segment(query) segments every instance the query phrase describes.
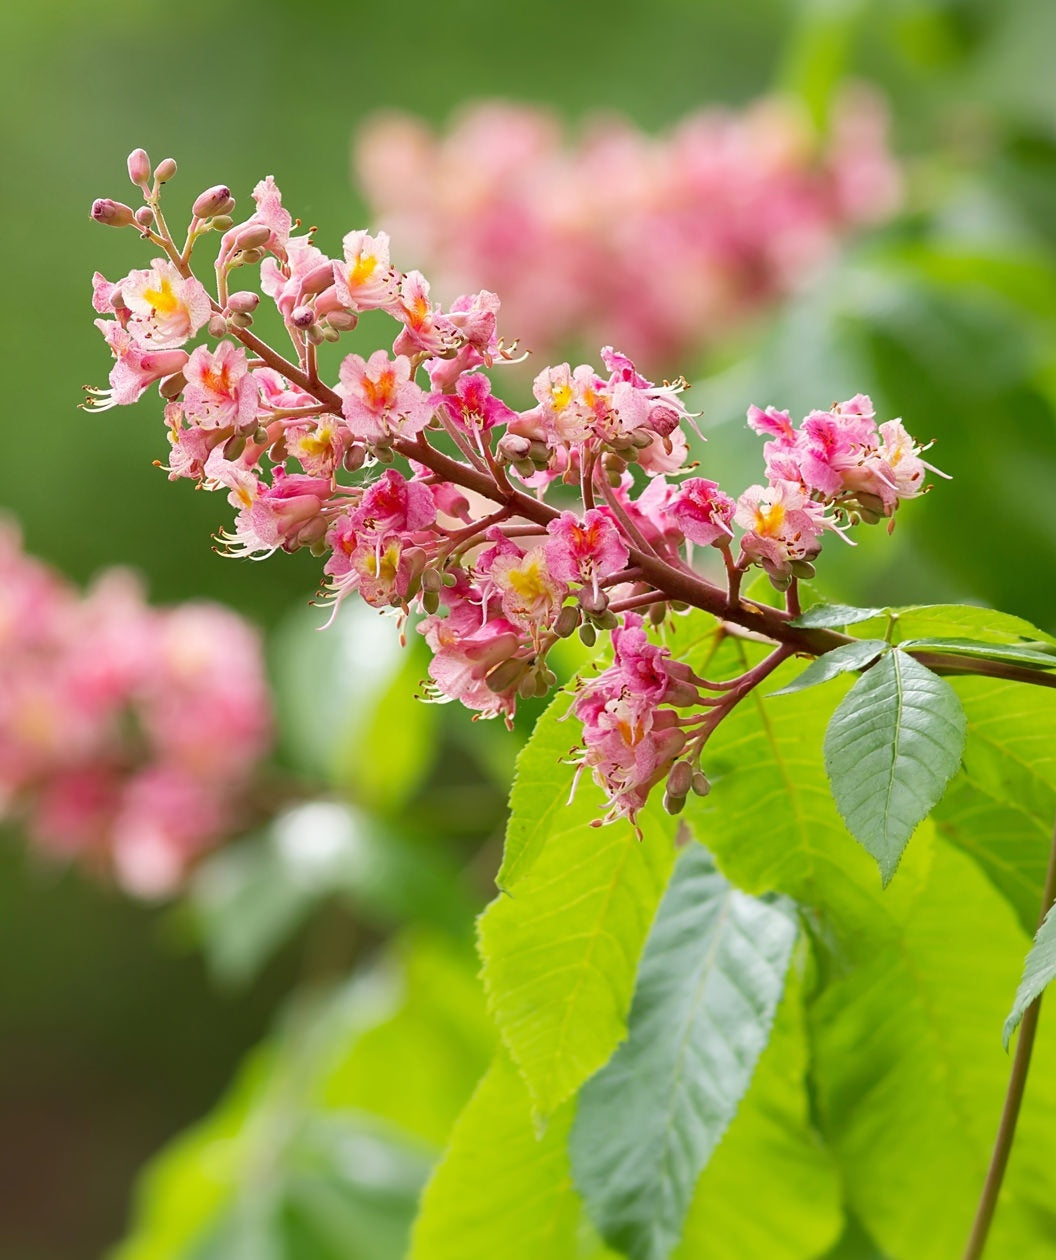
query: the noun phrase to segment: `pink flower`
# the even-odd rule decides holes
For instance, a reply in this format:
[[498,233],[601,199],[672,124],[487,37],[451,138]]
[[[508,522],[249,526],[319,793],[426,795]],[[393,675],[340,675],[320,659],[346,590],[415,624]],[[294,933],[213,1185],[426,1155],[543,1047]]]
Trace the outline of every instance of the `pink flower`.
[[733,535],[731,525],[736,505],[730,497],[720,490],[718,483],[702,478],[687,478],[680,486],[671,499],[667,510],[675,524],[688,541],[705,546],[729,541]]
[[109,376],[110,390],[89,390],[90,399],[86,406],[92,411],[105,411],[119,405],[128,405],[136,401],[152,383],[173,375],[183,368],[189,357],[184,350],[145,351],[117,321],[100,319],[95,321],[115,356],[116,362]]
[[210,317],[211,307],[207,292],[197,279],[183,277],[169,260],[158,259],[153,262],[150,270],[134,271],[119,284],[122,299],[131,312],[127,325],[128,331],[139,346],[148,350],[172,349],[181,346],[204,326]]
[[598,581],[608,577],[626,567],[629,555],[628,548],[609,516],[599,509],[588,509],[582,518],[569,511],[564,512],[547,526],[550,538],[544,546],[547,563],[552,576],[565,582],[577,582],[592,585],[597,592]]
[[537,630],[550,625],[567,594],[567,585],[549,570],[545,547],[536,546],[524,554],[515,554],[507,551],[494,557],[488,569],[488,575],[500,595],[504,615],[511,622],[528,630]]
[[420,272],[412,271],[403,277],[398,296],[391,311],[403,322],[404,328],[395,341],[393,349],[395,354],[412,356],[421,351],[434,355],[456,350],[462,340],[452,322],[441,314],[439,308],[429,301],[430,284]]
[[223,339],[212,352],[205,346],[199,346],[192,352],[183,369],[187,384],[182,394],[183,414],[189,423],[202,429],[233,428],[241,429],[255,423],[259,395],[256,383],[247,368],[245,350],[229,341]]
[[436,505],[429,488],[414,481],[409,481],[396,469],[387,469],[380,479],[367,489],[351,519],[357,530],[383,534],[392,532],[411,533],[426,529],[436,521]]
[[748,488],[738,499],[734,520],[747,531],[740,540],[743,555],[759,564],[770,574],[780,576],[790,573],[791,561],[808,561],[820,552],[822,531],[833,526],[824,514],[823,506],[809,499],[800,486],[788,481],[778,481],[766,487],[756,485]]
[[436,401],[461,431],[469,433],[485,432],[499,424],[507,424],[516,417],[516,413],[499,399],[492,395],[491,381],[480,372],[470,372],[459,377],[456,383],[456,392],[454,396],[442,395]]
[[378,350],[366,361],[356,354],[347,355],[340,367],[341,392],[343,396],[343,414],[354,436],[372,442],[392,436],[412,436],[425,427],[433,415],[433,405],[429,397],[411,378],[411,363],[402,354],[391,360],[385,350]]
[[400,287],[399,274],[390,262],[390,245],[388,233],[382,232],[373,237],[365,231],[352,231],[343,237],[344,264],[333,263],[334,280],[338,299],[345,308],[355,311],[388,307],[397,299]]

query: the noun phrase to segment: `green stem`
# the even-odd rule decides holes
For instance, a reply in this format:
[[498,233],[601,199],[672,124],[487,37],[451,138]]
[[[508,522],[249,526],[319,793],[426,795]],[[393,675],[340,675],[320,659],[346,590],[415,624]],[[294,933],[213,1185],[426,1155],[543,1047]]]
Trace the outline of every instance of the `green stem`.
[[[1023,1015],[1003,1110],[991,1160],[963,1260],[978,1260],[983,1254],[1010,1154],[1027,1079],[1042,999],[1040,993]],[[1055,824],[1042,900],[1039,929],[1056,899],[1056,826]]]

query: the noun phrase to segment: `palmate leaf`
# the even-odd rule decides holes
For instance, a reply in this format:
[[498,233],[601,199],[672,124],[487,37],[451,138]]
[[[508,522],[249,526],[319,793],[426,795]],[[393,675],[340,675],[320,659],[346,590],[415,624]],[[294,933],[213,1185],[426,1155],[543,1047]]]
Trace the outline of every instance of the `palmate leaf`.
[[863,669],[874,662],[889,646],[882,640],[862,640],[845,644],[819,657],[791,682],[777,691],[768,693],[773,696],[790,694],[826,682],[840,674]]
[[950,637],[923,637],[902,640],[902,646],[907,650],[914,649],[951,655],[957,655],[999,662],[1023,665],[1039,669],[1056,669],[1056,652],[1021,644],[997,644],[973,639]]
[[550,1114],[607,1060],[625,1032],[639,956],[674,861],[677,821],[656,810],[642,819],[642,840],[625,820],[601,828],[592,825],[605,811],[600,791],[584,776],[573,801],[568,800],[574,770],[562,760],[577,737],[573,723],[561,720],[571,701],[564,694],[546,712],[520,756],[505,857],[498,879],[502,892],[480,918],[479,935],[484,981],[490,1008],[509,1051],[528,1085],[535,1109],[543,1116]]
[[966,712],[968,735],[961,771],[933,815],[942,834],[970,856],[1014,907],[1024,931],[1031,935],[1037,927],[1047,859],[1056,810],[1056,693],[1051,689],[991,679],[966,677],[952,680]]
[[1035,937],[1033,945],[1026,959],[1022,978],[1014,1000],[1013,1007],[1006,1020],[1003,1031],[1003,1042],[1007,1050],[1013,1034],[1020,1023],[1028,1007],[1038,998],[1056,975],[1056,907],[1051,907],[1048,912]]
[[836,604],[818,604],[803,612],[790,623],[794,626],[804,628],[838,628],[882,617],[886,610],[874,608],[860,608],[848,605]]
[[410,1260],[539,1260],[573,1260],[577,1255],[577,1234],[582,1208],[572,1186],[566,1144],[574,1104],[569,1103],[552,1116],[541,1137],[532,1122],[530,1095],[506,1053],[499,1054],[455,1125],[449,1147],[425,1190],[412,1238]]
[[734,1115],[769,1035],[797,931],[791,907],[785,902],[765,902],[730,887],[701,845],[690,845],[677,864],[643,954],[630,1015],[628,1038],[611,1060],[581,1091],[570,1147],[575,1181],[603,1238],[633,1260],[663,1260],[678,1241],[697,1179]]
[[825,763],[837,805],[851,833],[877,861],[885,885],[890,881],[912,832],[940,800],[948,782],[960,765],[965,739],[965,715],[956,694],[947,683],[904,652],[896,650],[884,655],[855,685],[835,710],[825,736]]
[[[984,1178],[1008,1078],[1008,1060],[995,1033],[1027,944],[1007,904],[968,858],[940,840],[936,845],[926,884],[894,933],[876,933],[871,919],[863,918],[850,966],[833,975],[810,1008],[814,1080],[821,1126],[836,1154],[850,1203],[882,1251],[896,1260],[946,1260],[961,1253]],[[1056,1186],[1051,1134],[1056,1126],[1056,1042],[1041,1043],[1031,1081],[1031,1104],[1024,1110],[990,1246],[993,1256],[1041,1260],[1051,1254]],[[877,898],[885,901],[901,880]]]
[[836,1165],[815,1127],[808,1085],[809,1063],[804,1001],[804,980],[799,976],[800,948],[796,949],[768,1042],[729,1129],[698,1182],[674,1260],[817,1260],[840,1234],[843,1224],[842,1190]]

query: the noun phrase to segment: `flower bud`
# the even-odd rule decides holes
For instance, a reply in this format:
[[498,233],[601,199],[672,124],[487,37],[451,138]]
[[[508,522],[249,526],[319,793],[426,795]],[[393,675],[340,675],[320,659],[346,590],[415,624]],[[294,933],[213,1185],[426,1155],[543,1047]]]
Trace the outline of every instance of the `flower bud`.
[[121,227],[134,225],[136,221],[131,207],[108,198],[102,198],[94,201],[91,209],[90,216],[95,221],[108,226]]
[[227,310],[242,314],[251,314],[259,304],[260,299],[257,293],[250,291],[238,291],[228,297]]
[[136,210],[134,218],[137,224],[144,229],[148,229],[153,225],[155,217],[153,209],[149,206],[145,205]]
[[260,262],[264,258],[266,251],[262,248],[255,247],[255,248],[242,251],[241,262],[246,265],[253,265]]
[[576,630],[580,623],[580,612],[576,606],[570,604],[562,607],[555,620],[553,628],[555,633],[562,638],[567,638]]
[[218,214],[227,214],[234,208],[235,202],[228,187],[224,185],[217,185],[202,192],[193,203],[192,212],[195,217],[201,219],[210,218]]
[[439,608],[439,595],[436,590],[426,589],[422,593],[422,606],[425,612],[430,615],[435,615]]
[[328,323],[317,325],[320,331],[322,339],[328,343],[336,343],[340,337],[340,333],[334,329]]
[[243,433],[237,432],[228,439],[223,448],[223,455],[226,460],[233,461],[239,458],[245,449],[246,443],[246,438]]
[[599,615],[594,615],[594,623],[598,628],[611,631],[619,627],[620,622],[618,617],[611,610],[607,610]]
[[154,170],[154,179],[160,184],[164,184],[170,181],[177,173],[177,164],[173,158],[167,158],[162,160]]
[[525,460],[529,453],[532,444],[531,440],[523,436],[507,432],[499,441],[496,448],[498,456],[502,459],[514,463]]
[[711,787],[710,782],[707,777],[703,772],[698,770],[693,774],[691,782],[691,788],[694,794],[701,797],[705,797],[710,793]]
[[310,296],[321,292],[333,285],[334,265],[329,259],[309,271],[301,280],[300,293],[304,296]]
[[536,465],[529,459],[521,459],[514,461],[513,466],[518,473],[524,478],[532,478],[538,471]]
[[150,182],[151,165],[149,157],[145,150],[138,148],[130,153],[127,160],[128,175],[133,185],[143,188]]
[[215,314],[210,317],[207,326],[208,335],[216,339],[226,336],[228,331],[227,321],[221,314]]
[[234,222],[232,216],[226,214],[214,216],[210,221],[209,227],[213,230],[225,232],[233,226]]
[[350,331],[355,328],[358,322],[358,316],[352,312],[341,310],[332,311],[326,320],[329,326],[339,332]]
[[364,464],[366,457],[366,449],[362,444],[356,443],[349,446],[345,451],[342,460],[342,465],[347,472],[357,472]]
[[290,323],[295,327],[302,330],[310,329],[315,322],[315,313],[312,307],[305,305],[295,306],[290,315]]
[[590,587],[584,586],[577,593],[577,600],[580,606],[588,613],[594,615],[599,615],[604,613],[608,607],[609,603],[608,595],[602,590],[595,591]]
[[815,566],[808,561],[802,560],[791,560],[790,567],[795,577],[806,580],[810,580],[814,578],[816,574]]
[[681,813],[686,803],[686,796],[673,794],[669,789],[664,793],[663,800],[663,808],[670,815],[675,816]]
[[444,572],[442,576],[442,582],[444,587],[449,588],[456,586],[458,579],[456,574],[452,572]]
[[228,318],[227,322],[230,327],[241,329],[246,329],[252,326],[253,320],[249,314],[238,312],[234,312]]
[[425,591],[439,591],[442,586],[442,581],[440,572],[433,568],[427,568],[422,575],[422,586]]
[[271,230],[266,224],[251,224],[238,233],[234,241],[235,248],[245,251],[250,251],[265,245],[271,237]]
[[529,443],[528,457],[533,463],[543,466],[548,466],[551,458],[551,451],[545,442],[534,440]]
[[667,605],[663,602],[657,602],[649,606],[647,614],[648,621],[654,626],[660,626],[666,618],[667,610]]
[[186,385],[186,377],[182,371],[165,378],[159,385],[159,391],[163,397],[171,401],[178,397]]
[[526,666],[524,661],[517,659],[507,659],[496,666],[485,678],[485,684],[493,693],[502,693],[517,685],[520,694],[526,698],[535,694],[535,679],[525,672]]
[[693,774],[693,768],[690,762],[685,760],[680,760],[675,762],[669,773],[667,781],[667,790],[674,796],[685,797],[690,790]]
[[584,645],[590,648],[595,646],[597,638],[597,632],[593,624],[586,622],[579,627],[579,636]]
[[638,428],[633,431],[630,436],[633,446],[638,449],[644,449],[652,444],[654,434],[644,428]]
[[317,324],[313,323],[304,330],[307,340],[312,344],[318,346],[325,338],[323,329]]

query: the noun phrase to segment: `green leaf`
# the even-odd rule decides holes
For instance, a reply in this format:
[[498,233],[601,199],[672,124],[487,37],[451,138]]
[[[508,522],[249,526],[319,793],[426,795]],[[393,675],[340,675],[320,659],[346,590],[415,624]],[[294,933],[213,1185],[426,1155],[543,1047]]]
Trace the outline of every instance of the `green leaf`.
[[570,1145],[574,1179],[604,1240],[635,1260],[663,1260],[678,1241],[697,1179],[734,1115],[767,1041],[798,929],[788,903],[767,903],[730,887],[703,846],[691,845],[679,859],[643,954],[629,1022],[628,1038],[609,1063],[582,1088]]
[[[911,906],[929,862],[929,847],[923,835],[904,858],[901,879],[881,897],[873,861],[848,833],[836,809],[823,763],[822,742],[831,709],[809,690],[772,699],[757,689],[730,713],[707,743],[702,764],[713,786],[707,798],[689,796],[683,816],[733,884],[750,893],[780,892],[817,911],[840,940],[853,940],[860,934],[862,920],[879,915],[893,924]],[[706,667],[707,677],[727,678],[759,659],[762,649],[727,639]],[[771,676],[777,686],[794,678],[796,663],[788,661]],[[835,698],[849,689],[848,678],[835,678],[827,687]],[[705,662],[690,661],[699,673]]]
[[889,646],[884,640],[863,640],[846,644],[825,653],[814,661],[790,683],[769,695],[774,696],[791,694],[828,681],[842,673],[863,669],[874,662]]
[[584,776],[573,801],[567,801],[574,771],[560,760],[576,739],[576,726],[560,721],[572,698],[563,694],[549,708],[519,759],[505,859],[499,878],[503,892],[480,917],[479,934],[484,980],[491,1012],[541,1115],[548,1115],[606,1061],[625,1033],[639,955],[674,861],[677,821],[660,812],[641,817],[642,840],[625,820],[600,828],[593,824],[606,810],[600,790]]
[[1022,978],[1016,993],[1012,1009],[1005,1022],[1003,1030],[1003,1042],[1007,1051],[1012,1036],[1028,1007],[1037,999],[1056,975],[1056,906],[1050,908],[1034,939],[1034,943],[1026,959]]
[[[969,859],[939,840],[926,885],[895,932],[876,934],[865,920],[851,965],[834,974],[810,1007],[814,1080],[820,1124],[837,1157],[849,1201],[882,1251],[899,1260],[944,1260],[961,1254],[984,1178],[1008,1081],[1008,1061],[995,1034],[1028,942],[1006,903]],[[1051,1136],[1056,1126],[1056,1039],[1040,1039],[1030,1084],[1031,1098],[1023,1113],[989,1248],[994,1257],[1041,1260],[1051,1254],[1056,1178]]]
[[1022,618],[984,607],[969,605],[918,605],[878,611],[877,632],[885,631],[890,620],[891,642],[900,643],[908,639],[934,638],[967,638],[999,644],[1024,645],[1036,648],[1040,645],[1056,645],[1056,639]]
[[448,1149],[425,1190],[413,1234],[409,1260],[542,1260],[573,1260],[577,1255],[577,1236],[582,1207],[572,1187],[566,1144],[573,1108],[570,1102],[551,1118],[540,1138],[533,1125],[531,1100],[522,1079],[505,1054],[499,1054],[457,1122]]
[[839,1236],[843,1225],[842,1192],[837,1168],[814,1125],[808,1081],[809,1063],[803,983],[794,957],[768,1043],[760,1059],[749,1088],[728,1131],[698,1182],[675,1260],[815,1260]]
[[1051,689],[992,679],[964,677],[952,680],[966,712],[968,734],[961,773],[956,776],[934,816],[940,831],[974,860],[1015,908],[1025,932],[1031,935],[1036,930],[1056,804],[1056,695]]
[[960,763],[965,740],[966,719],[956,693],[943,680],[902,651],[890,652],[860,678],[835,711],[825,736],[825,762],[838,808],[852,834],[878,862],[885,886],[891,879],[913,830],[934,808]]
[[916,649],[1030,666],[1042,669],[1056,669],[1056,653],[1018,644],[994,644],[976,640],[957,638],[926,638],[902,639],[900,646],[907,650]]
[[884,616],[886,610],[873,608],[861,608],[838,604],[821,604],[807,609],[789,624],[802,628],[838,628]]

